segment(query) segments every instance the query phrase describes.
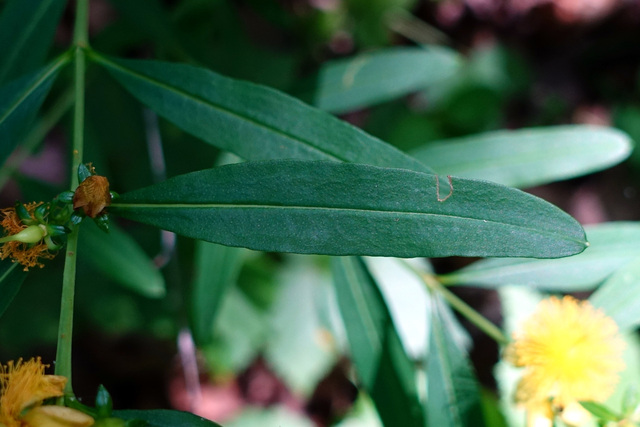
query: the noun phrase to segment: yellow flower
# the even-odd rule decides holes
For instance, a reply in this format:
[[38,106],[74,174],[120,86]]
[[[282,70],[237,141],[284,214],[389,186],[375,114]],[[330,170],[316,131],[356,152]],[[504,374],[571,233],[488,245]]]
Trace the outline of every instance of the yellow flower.
[[523,325],[520,331],[513,335],[514,341],[506,350],[506,357],[516,366],[526,368],[517,388],[515,399],[527,408],[530,425],[534,425],[532,419],[552,419],[554,414],[568,407],[573,408],[578,401],[604,401],[612,392],[619,379],[618,374],[624,367],[622,356],[624,344],[619,336],[616,323],[586,301],[580,302],[569,296],[560,299],[553,297],[541,302],[537,310]]
[[59,406],[41,406],[43,400],[54,397],[62,396],[66,381],[65,377],[53,375],[45,375],[44,371],[47,366],[43,364],[38,357],[25,362],[21,359],[16,363],[10,362],[4,366],[0,366],[0,425],[10,427],[87,427],[92,425],[94,421],[92,417],[73,409]]
[[[14,261],[23,265],[26,272],[31,267],[37,266],[42,267],[41,259],[51,259],[56,255],[48,251],[50,250],[43,239],[46,234],[46,230],[39,226],[33,225],[28,226],[24,224],[18,216],[14,207],[0,210],[3,215],[0,225],[4,230],[5,237],[1,241],[3,244],[0,250],[0,259],[10,258]],[[24,205],[28,212],[32,217],[35,209],[43,203],[32,202]]]

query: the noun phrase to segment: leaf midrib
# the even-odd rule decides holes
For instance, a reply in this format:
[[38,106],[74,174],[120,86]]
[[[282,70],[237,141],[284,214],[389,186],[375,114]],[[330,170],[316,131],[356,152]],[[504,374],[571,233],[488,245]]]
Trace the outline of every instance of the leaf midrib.
[[[352,208],[317,206],[266,205],[262,204],[233,204],[211,203],[206,204],[198,203],[123,203],[113,203],[110,207],[118,209],[125,210],[129,208],[142,209],[218,209],[222,208],[229,209],[273,209],[296,210],[320,210],[342,212],[362,212],[392,215],[419,215],[450,218],[456,220],[472,221],[495,224],[502,226],[506,225],[514,228],[532,232],[532,233],[542,235],[558,238],[559,234],[511,223],[482,218],[465,217],[456,215],[424,212],[398,211],[362,208]],[[586,241],[576,239],[563,235],[562,240],[577,243],[586,248]]]

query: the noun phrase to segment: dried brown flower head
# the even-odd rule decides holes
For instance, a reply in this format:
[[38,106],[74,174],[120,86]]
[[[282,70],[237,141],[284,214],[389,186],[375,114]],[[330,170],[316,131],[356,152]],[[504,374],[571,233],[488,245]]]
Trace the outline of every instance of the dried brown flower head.
[[111,203],[111,195],[109,189],[109,182],[106,177],[97,175],[91,175],[86,178],[78,187],[75,192],[73,199],[73,206],[74,210],[81,208],[88,217],[95,218],[103,214],[105,210]]

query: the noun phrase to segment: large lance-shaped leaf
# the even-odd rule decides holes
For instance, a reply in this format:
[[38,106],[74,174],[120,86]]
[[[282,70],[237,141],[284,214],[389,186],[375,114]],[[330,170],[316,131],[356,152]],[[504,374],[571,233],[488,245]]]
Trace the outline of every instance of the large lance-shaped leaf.
[[457,179],[452,180],[453,192],[447,200],[438,199],[437,176],[420,172],[347,163],[277,160],[229,165],[179,176],[159,184],[124,194],[110,208],[111,212],[186,236],[231,246],[241,246],[255,250],[336,255],[371,255],[403,257],[474,256],[514,256],[561,257],[581,252],[586,246],[584,231],[574,219],[551,204],[521,191],[486,182]]
[[632,222],[616,222],[585,227],[590,245],[588,249],[576,256],[554,260],[526,259],[493,259],[481,260],[451,274],[440,276],[442,282],[449,285],[464,284],[491,288],[507,285],[524,285],[548,290],[568,292],[591,289],[600,283],[615,271],[636,257],[640,256],[640,224]]
[[2,55],[0,59],[0,85],[24,74],[33,71],[42,65],[54,37],[56,28],[60,17],[67,0],[12,0],[7,3],[0,17],[0,51]]
[[355,365],[360,381],[373,399],[384,426],[424,426],[424,417],[418,397],[415,372],[402,344],[380,290],[361,259],[354,257],[331,258],[335,289],[339,307],[346,328],[351,357]]
[[321,109],[335,113],[342,113],[366,107],[402,96],[438,83],[454,74],[463,62],[455,51],[441,47],[431,46],[422,48],[412,47],[398,47],[362,54],[352,58],[329,61],[322,65],[317,77],[315,94],[301,97]]
[[482,412],[480,403],[481,399],[479,388],[466,352],[453,338],[453,333],[455,325],[450,322],[456,321],[444,312],[443,302],[435,295],[432,299],[433,305],[432,309],[430,343],[427,358],[428,408],[428,426],[433,427],[442,426],[463,427],[472,425],[480,427],[484,425]]
[[223,246],[202,241],[198,241],[196,246],[195,261],[195,276],[192,288],[191,303],[191,312],[192,328],[197,342],[202,345],[210,342],[213,338],[213,323],[225,296],[230,287],[237,279],[244,259],[245,251],[241,249]]
[[0,261],[0,317],[11,303],[18,292],[23,282],[27,275],[20,264],[7,259]]
[[614,129],[594,126],[574,125],[510,131],[500,131],[431,143],[412,152],[414,156],[438,172],[473,179],[483,179],[515,187],[528,187],[559,180],[571,178],[604,169],[616,164],[628,157],[633,147],[631,140],[626,134]]
[[640,325],[640,254],[614,273],[606,282],[601,285],[589,299],[594,306],[603,310],[606,314],[614,319],[622,331],[630,331]]
[[21,78],[10,83],[0,89],[0,165],[4,163],[9,155],[18,144],[21,133],[27,128],[39,109],[59,71],[70,59],[69,54],[64,54],[39,71]]
[[119,82],[137,98],[159,114],[183,129],[207,142],[248,160],[258,160],[284,158],[296,158],[314,160],[333,160],[363,163],[425,171],[431,171],[427,166],[378,139],[322,111],[309,106],[296,99],[270,88],[225,77],[205,69],[187,65],[156,61],[124,60],[105,57],[94,52],[89,52],[90,57],[108,70]]
[[211,421],[187,412],[171,410],[119,410],[113,412],[113,416],[119,418],[126,420],[138,420],[145,421],[144,426],[151,427],[220,427],[218,424]]

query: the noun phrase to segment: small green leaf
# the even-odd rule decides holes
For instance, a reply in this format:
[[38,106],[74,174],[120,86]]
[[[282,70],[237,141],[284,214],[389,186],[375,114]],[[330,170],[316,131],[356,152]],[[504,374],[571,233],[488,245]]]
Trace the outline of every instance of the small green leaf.
[[438,173],[452,175],[465,178],[487,180],[514,187],[528,187],[583,175],[604,169],[616,164],[627,158],[633,149],[633,144],[626,133],[610,128],[580,125],[572,125],[510,131],[499,131],[431,143],[412,152],[415,157],[431,167]]
[[447,275],[440,276],[440,280],[446,285],[471,285],[491,288],[509,285],[524,285],[552,291],[567,292],[592,289],[625,264],[640,255],[640,224],[633,222],[614,222],[585,227],[590,245],[582,254],[562,259],[552,260],[528,259],[489,259],[476,262],[467,267]]
[[22,132],[26,130],[38,111],[56,77],[61,68],[68,63],[70,58],[69,54],[63,54],[47,66],[36,72],[23,77],[0,88],[0,142],[0,165],[4,163],[9,155],[18,144]]
[[89,52],[89,57],[108,70],[114,78],[143,103],[184,130],[223,150],[231,152],[247,160],[258,160],[284,158],[296,158],[312,160],[333,160],[374,164],[430,172],[429,168],[411,157],[378,139],[324,112],[309,106],[296,99],[270,88],[227,78],[203,68],[157,61],[125,60],[105,57],[95,52]]
[[466,352],[452,337],[452,330],[454,326],[449,318],[445,317],[443,303],[440,298],[433,296],[432,301],[432,312],[429,351],[427,358],[428,406],[428,426],[443,426],[462,427],[471,425],[481,427],[484,423],[481,407],[481,397],[479,387]]
[[312,104],[323,110],[335,113],[342,113],[366,107],[411,93],[438,83],[454,74],[462,63],[461,57],[453,50],[435,46],[421,47],[398,47],[362,54],[352,58],[334,60],[324,63],[318,74],[315,93],[312,97],[302,96],[304,100],[312,99]]
[[600,403],[591,401],[580,401],[579,403],[588,411],[596,417],[601,420],[606,421],[610,421],[614,422],[619,421],[623,418],[621,416],[613,412],[612,410]]
[[193,285],[191,303],[192,328],[197,342],[201,345],[210,343],[212,339],[213,324],[222,302],[228,290],[237,280],[244,258],[245,253],[242,249],[223,246],[199,240],[196,245],[195,262],[195,278]]
[[592,294],[589,300],[595,307],[600,308],[609,316],[614,319],[622,331],[631,330],[637,327],[640,323],[640,255],[636,257],[619,269]]
[[355,365],[358,377],[374,401],[380,417],[385,425],[394,426],[424,426],[424,417],[418,396],[415,372],[411,361],[406,353],[380,290],[362,260],[351,257],[332,258],[335,289],[339,307],[346,329],[352,359]]
[[335,255],[363,255],[405,257],[468,256],[516,256],[561,257],[581,252],[586,246],[584,231],[574,219],[547,202],[520,191],[485,182],[456,179],[452,181],[453,193],[447,200],[439,199],[436,176],[408,170],[347,163],[277,160],[229,165],[182,175],[152,186],[124,194],[111,205],[110,212],[186,236],[231,246],[239,246],[257,250]]
[[21,75],[35,71],[44,61],[54,37],[58,22],[67,0],[12,0],[7,3],[0,17],[0,51],[3,55],[0,59],[0,85]]
[[152,298],[158,298],[165,295],[165,283],[161,272],[154,266],[152,261],[131,237],[112,224],[108,234],[104,233],[91,221],[85,221],[86,226],[83,226],[79,234],[81,254],[85,255],[92,264],[110,278],[119,284],[142,295]]
[[15,263],[8,259],[0,261],[0,317],[11,303],[18,292],[27,274],[19,263]]
[[160,409],[156,410],[125,410],[113,411],[113,416],[127,420],[141,420],[146,421],[148,427],[219,427],[219,425],[196,415],[186,412],[171,410],[165,410]]

